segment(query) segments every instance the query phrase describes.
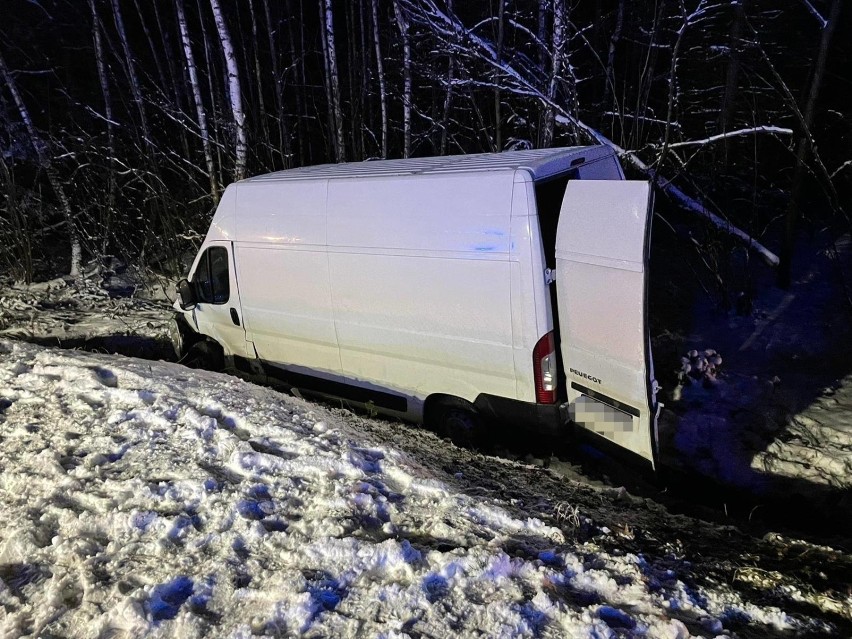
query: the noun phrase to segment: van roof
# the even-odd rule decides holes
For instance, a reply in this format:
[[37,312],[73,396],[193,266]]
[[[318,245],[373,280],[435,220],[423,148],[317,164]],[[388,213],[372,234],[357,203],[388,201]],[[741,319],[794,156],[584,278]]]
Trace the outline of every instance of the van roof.
[[512,151],[505,152],[387,160],[372,160],[357,162],[309,166],[280,171],[250,178],[243,182],[268,182],[317,179],[365,178],[399,175],[459,173],[527,169],[535,180],[541,180],[567,170],[571,166],[612,154],[608,147],[598,145]]

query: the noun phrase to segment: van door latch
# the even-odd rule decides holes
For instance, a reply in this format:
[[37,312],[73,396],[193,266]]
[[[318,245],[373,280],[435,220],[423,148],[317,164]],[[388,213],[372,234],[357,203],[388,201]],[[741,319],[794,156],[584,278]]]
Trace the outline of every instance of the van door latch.
[[545,284],[550,285],[556,281],[556,269],[545,268],[544,273]]

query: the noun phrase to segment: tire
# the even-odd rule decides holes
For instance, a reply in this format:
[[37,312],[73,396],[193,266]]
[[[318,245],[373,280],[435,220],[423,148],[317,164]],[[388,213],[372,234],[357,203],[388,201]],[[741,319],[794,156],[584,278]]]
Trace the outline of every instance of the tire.
[[484,438],[483,426],[481,418],[474,407],[463,400],[451,401],[443,403],[435,409],[434,418],[431,423],[438,434],[450,438],[456,445],[466,448],[478,448],[482,445]]
[[190,347],[183,362],[189,368],[209,370],[219,372],[224,369],[224,354],[220,346],[206,340],[198,342]]

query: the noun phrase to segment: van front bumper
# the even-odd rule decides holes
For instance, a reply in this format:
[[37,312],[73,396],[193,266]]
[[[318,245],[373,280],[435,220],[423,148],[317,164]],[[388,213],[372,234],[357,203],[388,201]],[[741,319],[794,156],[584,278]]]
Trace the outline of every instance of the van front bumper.
[[548,435],[555,435],[564,433],[567,429],[567,413],[557,404],[539,404],[486,394],[479,394],[473,405],[486,421],[495,422],[504,427],[511,428],[523,427],[538,433]]

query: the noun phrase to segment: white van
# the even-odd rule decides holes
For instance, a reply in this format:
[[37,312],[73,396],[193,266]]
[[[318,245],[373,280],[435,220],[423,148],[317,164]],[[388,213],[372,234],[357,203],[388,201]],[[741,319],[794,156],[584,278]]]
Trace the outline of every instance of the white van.
[[613,151],[603,146],[579,147],[315,166],[282,171],[241,181],[227,187],[188,278],[180,283],[174,337],[179,355],[211,355],[240,371],[284,379],[292,388],[336,398],[395,417],[432,423],[459,434],[495,419],[561,429],[572,423],[655,464],[657,401],[646,322],[651,190],[647,181],[626,181]]

